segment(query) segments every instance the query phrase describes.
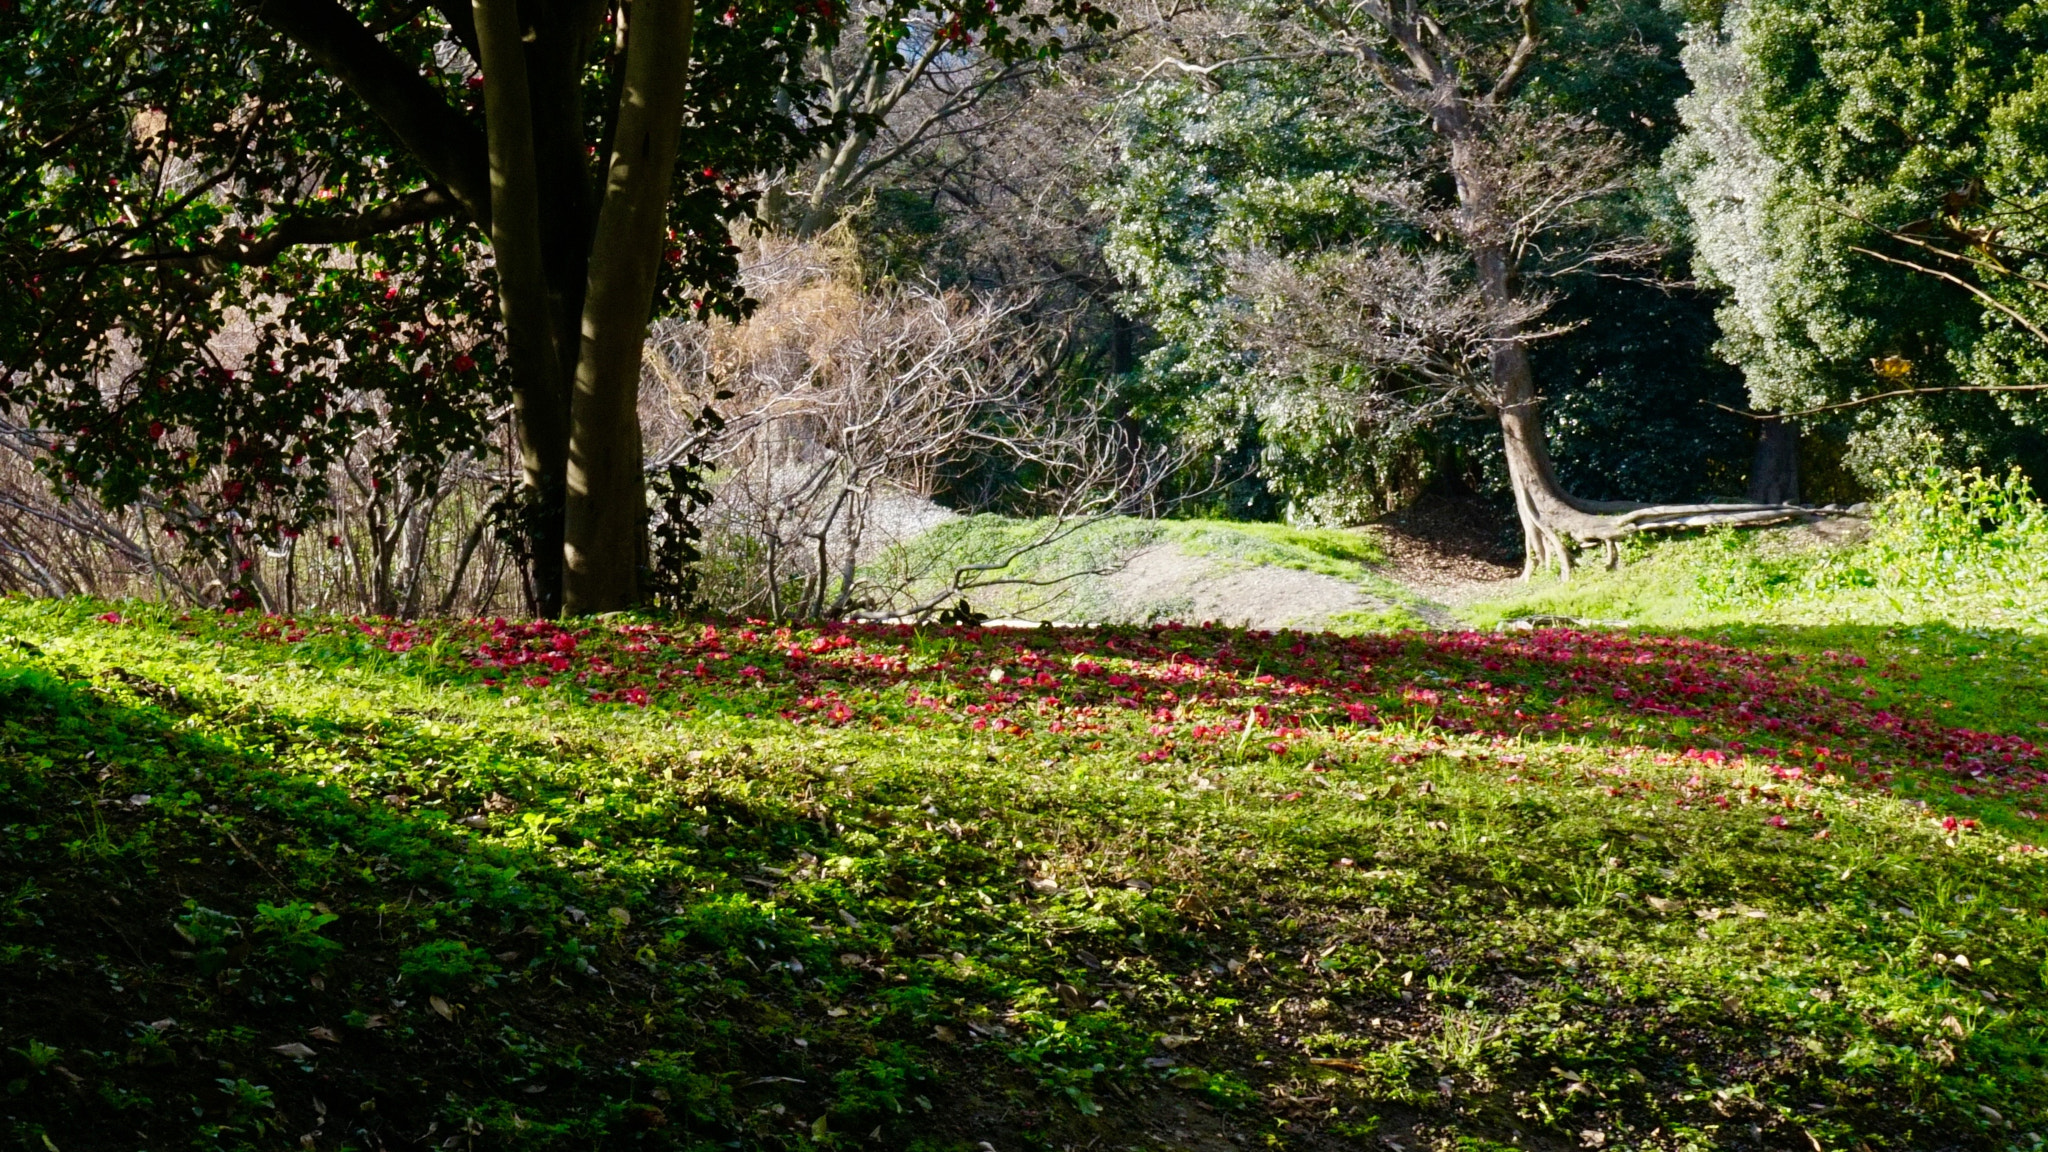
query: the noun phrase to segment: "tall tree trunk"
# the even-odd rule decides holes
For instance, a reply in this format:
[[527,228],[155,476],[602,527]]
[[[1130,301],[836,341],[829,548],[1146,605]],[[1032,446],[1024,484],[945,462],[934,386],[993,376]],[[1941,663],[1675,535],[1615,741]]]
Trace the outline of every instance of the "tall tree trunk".
[[582,310],[581,345],[571,400],[565,534],[564,611],[583,614],[621,609],[637,602],[646,545],[645,486],[637,405],[642,349],[648,327],[679,140],[691,39],[692,0],[636,0],[627,29],[627,61],[605,191],[589,262],[590,272]]
[[550,415],[550,427],[559,447],[547,485],[537,496],[530,527],[535,547],[535,574],[543,614],[560,613],[564,595],[568,441],[575,366],[571,353],[579,348],[581,321],[597,215],[583,89],[583,71],[593,40],[602,30],[605,0],[579,0],[575,3],[547,5],[539,16],[548,25],[526,44],[542,228],[541,257],[545,275],[548,315],[559,354],[556,381],[557,405]]
[[525,37],[516,0],[472,0],[485,80],[484,93],[491,190],[491,239],[514,382],[515,423],[529,518],[537,606],[542,615],[554,615],[562,605],[562,507],[568,455],[568,407],[558,325],[551,305],[545,257],[533,114],[535,86],[530,82]]
[[1761,420],[1758,428],[1759,436],[1750,476],[1748,498],[1755,503],[1782,504],[1796,503],[1800,497],[1798,458],[1799,431],[1797,426],[1776,415]]

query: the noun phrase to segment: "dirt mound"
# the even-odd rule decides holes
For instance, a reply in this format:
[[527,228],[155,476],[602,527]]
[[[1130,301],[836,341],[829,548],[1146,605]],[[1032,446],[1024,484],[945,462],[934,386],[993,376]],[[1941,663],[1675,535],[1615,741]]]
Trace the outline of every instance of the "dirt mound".
[[1333,626],[1346,614],[1381,612],[1394,606],[1348,582],[1326,575],[1272,566],[1246,567],[1191,555],[1169,542],[1149,546],[1129,558],[1120,570],[1104,578],[1104,589],[1129,620],[1143,621],[1170,619],[1192,622],[1208,621],[1260,629],[1289,628],[1319,630]]

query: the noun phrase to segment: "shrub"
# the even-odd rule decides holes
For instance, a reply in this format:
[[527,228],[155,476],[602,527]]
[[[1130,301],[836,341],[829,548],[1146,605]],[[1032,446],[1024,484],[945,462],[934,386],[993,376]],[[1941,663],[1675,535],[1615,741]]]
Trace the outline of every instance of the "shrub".
[[1721,610],[1800,609],[1846,619],[1878,608],[1889,619],[1942,618],[2039,626],[2048,622],[2048,512],[2019,470],[2001,477],[1931,468],[1899,476],[1899,485],[1874,508],[1871,535],[1858,546],[1830,551],[1785,548],[1753,533],[1726,531],[1670,548],[1670,555],[1689,569],[1699,597],[1707,606]]
[[400,957],[400,978],[406,982],[428,992],[448,991],[458,985],[486,973],[491,967],[475,953],[466,942],[455,941],[434,941],[410,948]]
[[175,929],[192,949],[192,956],[202,976],[211,976],[221,972],[247,954],[248,948],[239,920],[233,916],[186,901],[187,913],[175,921]]

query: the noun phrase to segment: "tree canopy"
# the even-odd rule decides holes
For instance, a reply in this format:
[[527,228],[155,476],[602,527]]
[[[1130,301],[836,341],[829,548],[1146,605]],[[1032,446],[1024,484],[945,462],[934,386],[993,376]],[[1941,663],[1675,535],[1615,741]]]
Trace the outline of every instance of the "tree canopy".
[[[2046,297],[2026,279],[2041,247],[2042,144],[2048,141],[2047,9],[2031,4],[1747,0],[1697,28],[1685,59],[1697,87],[1682,105],[1689,129],[1669,161],[1699,231],[1700,272],[1730,295],[1721,313],[1725,354],[1744,369],[1759,410],[1801,412],[1909,390],[1923,393],[1838,411],[1856,433],[1852,461],[1872,483],[1885,468],[1932,455],[1953,463],[2048,462],[2039,428],[2047,408],[2040,393],[1945,391],[2036,384],[2048,366],[2048,346],[2018,318],[2041,316]],[[1952,262],[1944,254],[1974,247],[2014,274]]]
[[[737,2],[701,18],[674,0],[435,3],[221,0],[91,6],[29,0],[0,11],[0,197],[0,389],[46,437],[56,478],[116,504],[150,501],[169,530],[233,556],[316,525],[331,463],[350,442],[376,437],[378,468],[418,468],[491,439],[510,406],[526,482],[508,517],[524,524],[542,606],[594,610],[631,602],[645,558],[643,480],[633,406],[640,342],[651,315],[744,313],[730,226],[753,213],[756,174],[796,163],[842,126],[804,62],[839,36],[844,14],[831,0]],[[1083,0],[1032,9],[1007,1],[949,9],[913,28],[910,4],[872,6],[856,30],[870,52],[893,57],[914,34],[1001,59],[1057,48],[1057,21],[1102,25],[1108,18]],[[588,574],[561,556],[588,555]]]

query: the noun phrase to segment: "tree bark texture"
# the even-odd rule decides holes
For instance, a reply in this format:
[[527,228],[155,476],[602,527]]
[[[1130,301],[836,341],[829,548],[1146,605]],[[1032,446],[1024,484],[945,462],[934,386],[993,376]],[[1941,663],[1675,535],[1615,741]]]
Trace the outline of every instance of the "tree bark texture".
[[589,263],[590,272],[582,309],[581,342],[571,400],[565,534],[564,611],[578,615],[622,609],[637,602],[646,545],[645,486],[637,406],[642,350],[649,321],[680,134],[693,16],[692,0],[639,0],[630,8],[625,72],[604,194]]
[[557,325],[552,311],[545,258],[532,99],[523,27],[516,0],[473,0],[474,23],[484,77],[486,131],[491,183],[491,238],[503,320],[514,377],[515,424],[526,498],[533,512],[526,526],[531,534],[537,606],[547,616],[559,610],[562,562],[561,521],[568,452],[568,406]]

